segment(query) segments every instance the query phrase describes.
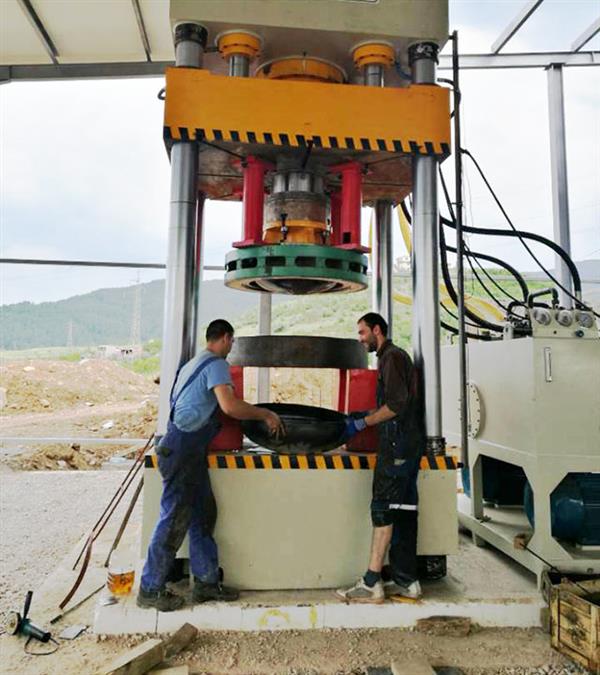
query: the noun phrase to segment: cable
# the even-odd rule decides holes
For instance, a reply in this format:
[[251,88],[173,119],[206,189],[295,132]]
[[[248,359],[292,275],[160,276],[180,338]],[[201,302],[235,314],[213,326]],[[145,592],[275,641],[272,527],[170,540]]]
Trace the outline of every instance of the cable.
[[[469,265],[475,277],[488,296],[506,312],[506,307],[502,302],[497,299],[480,277],[474,268],[470,257],[469,256],[469,248],[463,241],[463,249]],[[448,210],[452,220],[456,225],[456,218],[448,190],[441,167],[438,167],[438,171],[446,201]],[[491,279],[490,275],[486,271],[486,275]],[[513,301],[517,299],[509,295]],[[458,249],[453,249],[456,254]],[[446,251],[450,250],[446,245]],[[483,266],[479,265],[482,270],[483,270]],[[499,286],[495,281],[494,283]]]
[[[440,254],[443,279],[450,297],[455,304],[457,304],[457,295],[451,280],[448,268],[447,259],[445,252],[445,241],[442,226],[440,222]],[[503,333],[503,327],[486,320],[474,313],[465,306],[465,315],[469,317],[479,327],[498,332]],[[403,200],[400,205],[405,216],[408,222],[412,223],[412,218]],[[473,337],[472,334],[467,337]]]
[[544,243],[555,251],[567,265],[571,274],[575,293],[581,295],[581,280],[577,268],[568,254],[554,242],[538,235],[517,230],[490,184],[477,161],[468,150],[461,148],[461,152],[470,158],[499,208],[511,228],[511,232],[500,230],[491,230],[479,228],[465,228],[465,231],[480,230],[480,234],[496,234],[504,236],[517,236],[530,255],[544,273],[576,303],[576,307],[592,312],[596,317],[600,317],[593,309],[585,305],[578,296],[573,294],[558,281],[542,264],[527,244],[522,240],[529,239]]
[[31,635],[27,640],[24,645],[24,651],[27,655],[38,656],[50,655],[55,653],[59,649],[60,645],[54,638],[50,637],[49,640],[57,645],[51,651],[37,652],[32,652],[27,648],[33,638]]

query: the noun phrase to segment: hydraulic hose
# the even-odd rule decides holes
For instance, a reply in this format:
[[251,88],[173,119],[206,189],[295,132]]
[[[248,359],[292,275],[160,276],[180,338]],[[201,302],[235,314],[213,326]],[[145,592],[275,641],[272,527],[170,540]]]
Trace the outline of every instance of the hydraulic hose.
[[[440,222],[440,245],[442,276],[449,295],[455,305],[458,303],[458,297],[454,288],[449,272],[446,251],[446,247],[442,224]],[[465,315],[478,325],[483,328],[497,332],[503,333],[503,327],[498,324],[492,323],[472,312],[465,306]],[[409,223],[411,223],[411,214],[409,213],[405,203],[401,201],[402,212]]]
[[[468,250],[465,254],[469,257],[487,261],[506,269],[515,279],[518,284],[523,295],[523,301],[526,302],[529,294],[529,290],[527,284],[521,274],[509,264],[502,260],[479,252]],[[446,250],[452,253],[456,253],[456,248],[446,244]],[[489,279],[498,286],[494,279]],[[499,286],[499,290],[505,291]]]
[[[442,223],[440,222],[439,228],[440,232],[440,252],[442,275],[449,295],[456,305],[458,301],[458,297],[450,276],[446,251],[446,246]],[[476,314],[472,312],[465,306],[464,310],[466,315],[473,321],[481,327],[501,333],[504,331],[503,326],[486,320],[480,317]]]
[[[460,152],[468,156],[473,163],[500,210],[510,226],[512,231],[496,230],[477,228],[463,228],[468,232],[506,236],[517,236],[530,255],[546,275],[571,298],[575,301],[577,308],[591,310],[581,300],[581,280],[578,270],[568,254],[554,242],[539,235],[520,231],[516,229],[486,177],[478,162],[468,150],[461,148]],[[528,239],[546,244],[563,260],[569,269],[573,283],[574,295],[557,280],[542,264],[523,240]]]
[[[555,251],[568,266],[572,277],[574,289],[576,293],[581,293],[581,279],[578,271],[574,263],[565,251],[558,245],[554,242],[538,234],[516,230],[504,230],[489,228],[483,228],[468,226],[463,226],[464,231],[468,233],[498,236],[518,237],[520,239],[529,239],[545,245]],[[442,217],[442,222],[449,227],[455,230],[455,224],[449,219]],[[574,297],[573,299],[583,308],[580,298]],[[551,279],[551,275],[544,270]]]

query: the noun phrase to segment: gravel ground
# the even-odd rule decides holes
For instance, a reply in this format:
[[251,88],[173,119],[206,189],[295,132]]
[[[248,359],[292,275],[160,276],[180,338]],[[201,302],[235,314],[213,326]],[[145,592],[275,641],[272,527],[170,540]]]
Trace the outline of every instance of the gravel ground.
[[48,574],[92,526],[125,475],[122,471],[65,472],[61,471],[41,472],[14,471],[0,463],[0,616],[10,609],[22,610],[26,591],[37,589]]
[[[202,632],[195,644],[172,662],[188,663],[192,674],[229,675],[271,674],[302,675],[322,675],[369,674],[369,667],[388,667],[392,659],[426,657],[433,666],[457,666],[467,675],[571,675],[584,672],[550,649],[548,636],[537,630],[500,629],[476,631],[464,638],[438,637],[396,629],[378,630],[328,630],[248,633]],[[122,471],[21,472],[0,465],[0,613],[12,608],[21,609],[26,591],[37,588],[45,577],[89,529],[124,476]],[[0,638],[0,673],[31,675],[78,675],[92,673],[122,650],[134,646],[149,636],[110,637],[85,635],[71,642],[62,642],[58,653],[44,658],[24,655],[22,641],[3,634]],[[86,606],[70,619],[75,622],[92,623]],[[31,615],[35,618],[35,596]]]

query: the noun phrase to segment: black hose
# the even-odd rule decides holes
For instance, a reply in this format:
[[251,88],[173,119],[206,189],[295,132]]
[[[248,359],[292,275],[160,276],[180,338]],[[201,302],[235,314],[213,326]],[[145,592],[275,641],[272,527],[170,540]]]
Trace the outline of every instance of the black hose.
[[[509,264],[502,260],[482,253],[473,251],[470,249],[466,251],[466,255],[478,259],[485,260],[506,269],[515,279],[518,284],[523,295],[523,300],[525,303],[529,294],[529,289],[525,280],[519,272]],[[486,272],[488,271],[482,268],[492,283],[493,283],[504,293],[513,300],[517,300],[497,283],[493,277]],[[456,253],[456,248],[447,244],[446,247],[449,252]]]
[[[440,239],[440,253],[442,274],[448,294],[456,305],[458,301],[458,297],[450,276],[447,257],[445,239],[441,221],[439,225]],[[503,326],[489,321],[480,317],[465,306],[464,310],[466,315],[479,326],[496,332],[503,333]]]
[[[446,251],[446,247],[442,224],[440,223],[439,227],[440,233],[440,253],[442,274],[448,293],[454,304],[458,304],[458,297],[453,285],[449,272]],[[488,321],[480,317],[466,307],[464,309],[466,315],[480,327],[498,332],[503,333],[503,327],[499,325]],[[400,204],[404,215],[409,223],[413,220],[403,200]]]
[[558,245],[553,241],[532,233],[517,230],[491,186],[477,161],[469,151],[461,148],[461,152],[469,157],[474,164],[481,177],[511,228],[511,231],[497,230],[486,228],[474,228],[464,227],[465,231],[477,234],[490,234],[502,236],[517,236],[523,245],[540,268],[550,279],[570,297],[574,300],[578,308],[590,310],[590,308],[585,306],[577,296],[572,294],[569,289],[565,288],[543,265],[523,240],[528,239],[542,243],[550,247],[558,254],[568,267],[571,275],[575,292],[581,294],[581,280],[577,268],[568,254]]

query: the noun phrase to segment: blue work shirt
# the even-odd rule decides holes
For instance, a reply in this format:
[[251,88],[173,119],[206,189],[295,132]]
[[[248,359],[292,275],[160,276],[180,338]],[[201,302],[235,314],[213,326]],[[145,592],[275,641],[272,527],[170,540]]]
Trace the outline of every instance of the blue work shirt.
[[[176,403],[173,418],[174,423],[181,431],[188,432],[196,431],[206,424],[218,405],[216,396],[213,390],[215,386],[232,383],[229,366],[225,359],[217,358],[205,367],[192,384],[184,390]],[[179,373],[173,395],[176,396],[188,379],[201,363],[207,359],[215,356],[211,351],[204,350],[184,365]]]

